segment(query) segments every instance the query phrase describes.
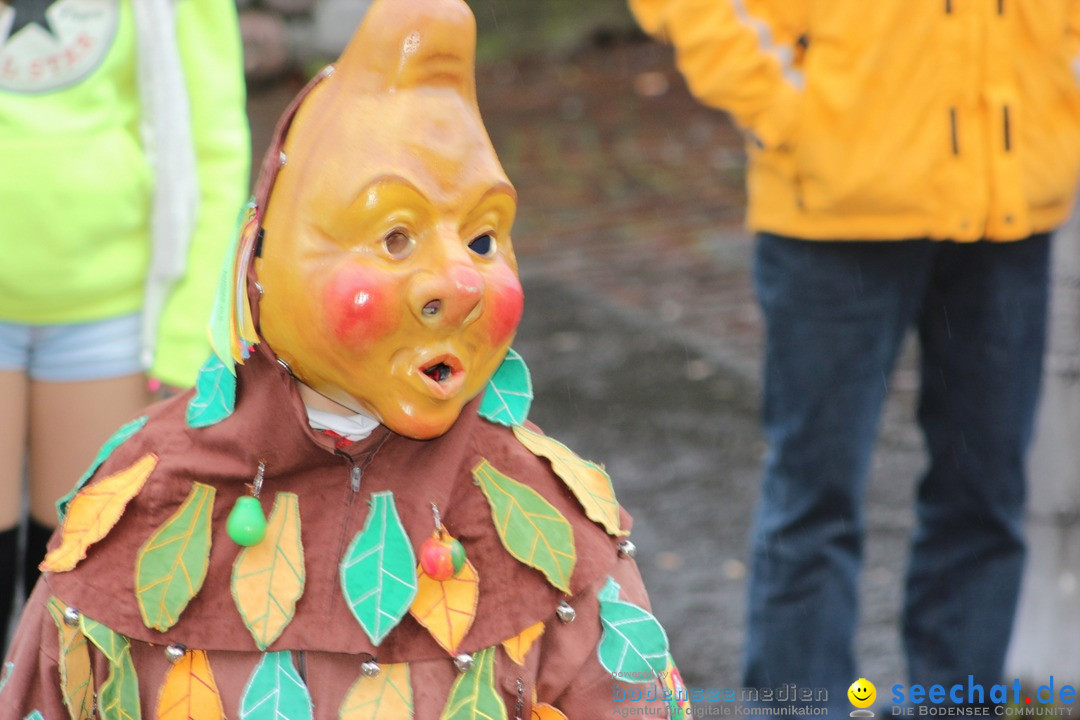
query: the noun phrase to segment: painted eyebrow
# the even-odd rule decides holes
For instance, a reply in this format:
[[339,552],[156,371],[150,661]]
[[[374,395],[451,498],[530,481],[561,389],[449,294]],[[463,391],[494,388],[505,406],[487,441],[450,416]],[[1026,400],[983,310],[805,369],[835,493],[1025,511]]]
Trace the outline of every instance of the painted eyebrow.
[[353,202],[353,205],[359,204],[362,205],[366,203],[366,197],[372,190],[376,190],[387,185],[395,185],[409,189],[421,197],[427,199],[426,195],[412,183],[405,178],[401,176],[393,174],[385,174],[374,178],[360,189]]

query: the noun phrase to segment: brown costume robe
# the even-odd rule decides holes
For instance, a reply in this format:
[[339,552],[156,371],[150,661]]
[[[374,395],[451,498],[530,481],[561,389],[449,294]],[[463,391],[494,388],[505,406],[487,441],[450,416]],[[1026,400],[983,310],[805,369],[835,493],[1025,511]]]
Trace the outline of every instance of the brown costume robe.
[[[371,437],[337,450],[333,438],[311,429],[293,379],[263,344],[239,371],[235,412],[217,424],[202,428],[187,427],[184,419],[191,392],[150,408],[147,425],[112,452],[90,481],[90,486],[151,452],[160,458],[149,479],[108,534],[93,546],[73,571],[45,574],[30,600],[12,648],[0,700],[0,720],[19,719],[38,709],[45,720],[71,718],[62,698],[57,623],[45,607],[50,597],[129,638],[144,718],[155,717],[158,693],[171,663],[164,649],[172,644],[205,651],[228,718],[238,718],[242,692],[262,654],[238,613],[230,589],[233,561],[242,549],[226,535],[226,518],[236,499],[247,493],[259,462],[266,463],[261,505],[268,510],[275,492],[298,494],[307,577],[293,620],[266,651],[289,650],[313,698],[315,719],[335,717],[364,660],[410,664],[415,718],[439,718],[457,673],[451,656],[408,613],[376,648],[348,610],[339,582],[339,561],[349,541],[364,527],[372,493],[391,490],[414,551],[433,531],[432,502],[438,505],[447,531],[462,542],[480,577],[477,616],[457,652],[471,653],[496,646],[494,680],[510,717],[532,718],[533,699],[554,706],[570,718],[602,718],[631,707],[666,718],[668,703],[614,700],[615,680],[596,655],[601,633],[597,593],[610,576],[621,585],[620,598],[647,609],[648,600],[633,560],[618,553],[619,540],[590,520],[546,459],[536,456],[517,441],[511,429],[477,416],[478,399],[469,404],[449,433],[429,441],[410,440],[380,426]],[[186,499],[194,481],[215,487],[208,573],[199,591],[167,633],[146,628],[134,592],[137,552],[146,540]],[[569,597],[553,587],[540,572],[519,562],[504,549],[492,520],[492,511],[470,471],[484,458],[500,471],[537,491],[571,522],[577,553]],[[541,620],[546,628],[519,666],[499,645]],[[110,673],[105,656],[94,646],[89,647],[97,690]],[[564,597],[577,613],[573,622],[561,622],[555,610]],[[354,468],[361,468],[359,489],[353,490]],[[659,683],[631,687],[662,689]],[[629,528],[629,517],[622,511],[623,528]]]

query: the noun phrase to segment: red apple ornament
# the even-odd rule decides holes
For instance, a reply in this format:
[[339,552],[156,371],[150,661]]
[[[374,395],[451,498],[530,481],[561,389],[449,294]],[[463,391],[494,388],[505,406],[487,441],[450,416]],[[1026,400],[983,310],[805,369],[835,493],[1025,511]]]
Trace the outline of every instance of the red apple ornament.
[[464,565],[466,560],[465,550],[459,541],[442,531],[438,531],[422,543],[419,555],[419,562],[424,573],[433,580],[444,581],[454,577]]

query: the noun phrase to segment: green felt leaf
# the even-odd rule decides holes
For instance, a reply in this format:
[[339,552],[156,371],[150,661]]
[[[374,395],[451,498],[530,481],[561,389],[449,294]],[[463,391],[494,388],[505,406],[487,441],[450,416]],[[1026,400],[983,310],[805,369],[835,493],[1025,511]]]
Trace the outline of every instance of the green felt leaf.
[[371,497],[371,509],[363,529],[351,542],[341,562],[340,575],[342,590],[351,611],[374,644],[378,645],[407,612],[417,592],[416,567],[417,562],[409,539],[398,515],[392,492],[380,492]]
[[8,682],[15,666],[13,662],[4,662],[2,675],[0,675],[0,695],[2,695],[4,688]]
[[211,355],[200,371],[196,383],[196,393],[189,402],[186,413],[186,422],[189,427],[199,428],[213,425],[230,416],[235,408],[236,378],[217,355]]
[[495,647],[482,650],[475,654],[473,668],[458,677],[451,688],[447,702],[439,720],[507,720],[506,708],[498,691],[495,686],[494,677]]
[[508,426],[521,425],[527,418],[533,397],[533,390],[530,373],[522,357],[511,348],[499,367],[488,383],[478,411],[481,416],[492,422]]
[[113,451],[145,426],[148,420],[148,416],[141,416],[120,427],[104,444],[86,472],[82,475],[73,488],[56,503],[58,518],[62,523],[67,513],[68,505],[77,493],[89,480],[101,465]]
[[98,695],[98,705],[102,720],[141,720],[140,698],[137,675],[130,653],[130,643],[127,638],[102,624],[82,615],[80,619],[80,626],[83,633],[102,653],[109,660],[109,676],[100,689]]
[[621,587],[613,578],[608,577],[604,587],[598,592],[597,596],[599,601],[605,601],[618,600],[619,594]]
[[149,628],[165,631],[176,623],[183,610],[201,587],[207,572],[211,542],[211,520],[216,489],[201,483],[194,483],[191,492],[177,511],[150,536],[139,551],[136,566],[135,591],[144,623]]
[[287,651],[265,653],[248,682],[242,695],[239,713],[240,720],[312,720],[314,707],[310,693],[293,664],[291,653]]
[[231,374],[235,374],[232,353],[236,278],[236,258],[244,224],[252,209],[255,201],[252,197],[238,216],[236,227],[230,239],[220,271],[209,323],[209,333],[212,347],[216,356],[229,368]]
[[602,666],[615,676],[633,683],[648,683],[666,669],[669,649],[666,634],[657,620],[645,610],[630,603],[623,601],[600,599],[600,616],[602,628],[601,640],[598,646],[598,655]]
[[570,593],[570,579],[577,560],[572,528],[564,516],[535,490],[499,472],[486,460],[482,460],[471,472],[488,501],[496,529],[504,546],[511,555],[521,562],[542,572],[552,585],[566,592]]
[[40,711],[34,710],[29,714],[25,716],[24,720],[44,720],[44,717]]

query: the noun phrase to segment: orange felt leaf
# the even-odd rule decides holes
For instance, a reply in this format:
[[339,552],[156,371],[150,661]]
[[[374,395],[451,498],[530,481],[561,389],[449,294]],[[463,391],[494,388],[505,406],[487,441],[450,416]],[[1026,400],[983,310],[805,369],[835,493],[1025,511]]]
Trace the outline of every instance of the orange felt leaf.
[[263,650],[276,640],[293,617],[296,603],[303,593],[305,578],[304,554],[301,539],[301,522],[297,494],[279,491],[276,496],[264,539],[256,545],[246,548],[237,556],[233,570],[232,592],[237,606],[258,647]]
[[543,634],[545,627],[544,623],[541,621],[527,628],[517,635],[507,640],[503,641],[502,645],[508,656],[518,665],[524,665],[525,659],[534,642]]
[[550,705],[542,703],[532,705],[532,720],[567,720],[566,715],[556,708]]
[[158,456],[149,452],[127,468],[105,478],[100,482],[83,488],[72,499],[63,525],[60,545],[46,555],[39,568],[47,572],[64,572],[73,569],[86,555],[88,547],[106,536],[119,520],[128,502],[139,493],[158,462]]
[[409,611],[417,621],[426,628],[435,640],[451,654],[455,654],[458,646],[469,630],[475,618],[479,592],[478,573],[467,559],[457,575],[445,581],[434,580],[425,573],[419,565],[417,569],[417,593]]
[[156,720],[224,720],[225,715],[219,692],[211,670],[206,652],[201,650],[190,650],[174,663],[167,674],[159,695]]
[[59,635],[59,653],[58,662],[63,700],[72,720],[92,720],[94,704],[94,681],[87,640],[77,625],[73,626],[66,624],[64,614],[66,606],[53,596],[47,603],[47,608],[57,627]]

